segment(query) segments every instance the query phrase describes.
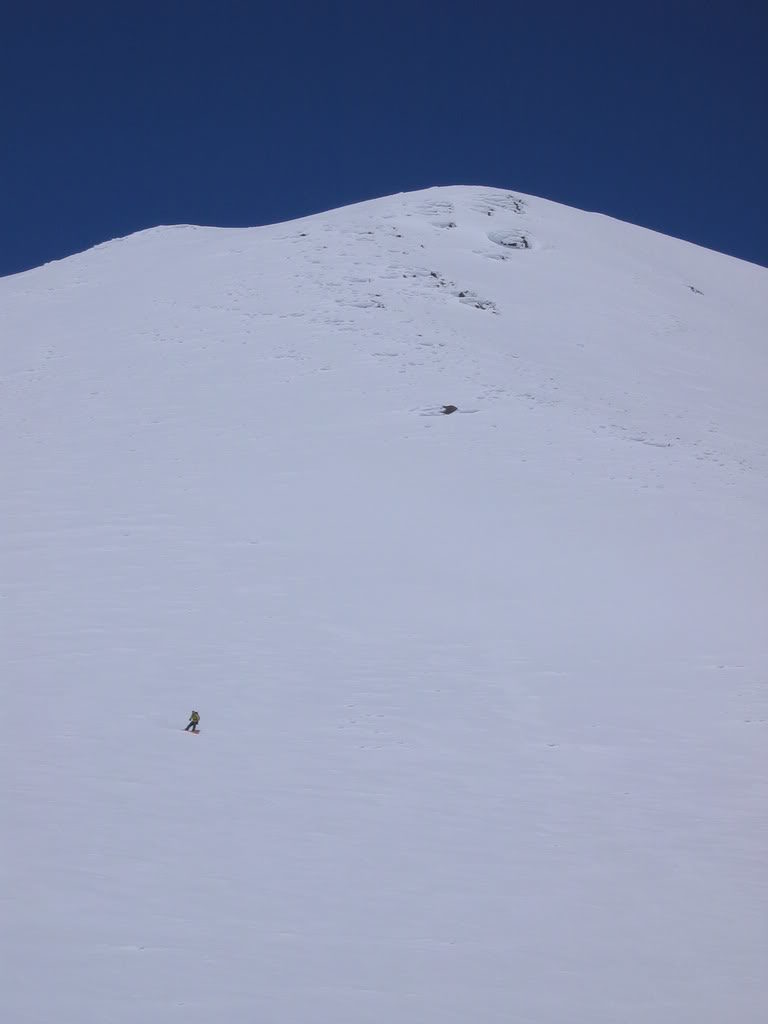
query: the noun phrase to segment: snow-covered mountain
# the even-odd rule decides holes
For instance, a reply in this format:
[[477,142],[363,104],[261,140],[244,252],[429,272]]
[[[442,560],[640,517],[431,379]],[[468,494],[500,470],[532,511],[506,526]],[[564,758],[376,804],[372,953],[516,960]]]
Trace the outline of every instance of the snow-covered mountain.
[[[498,189],[455,187],[398,196],[258,230],[160,227],[0,282],[2,465],[3,800],[2,1003],[8,1024],[682,1024],[758,1024],[767,1018],[766,709],[768,558],[768,271],[634,226]],[[202,715],[199,737],[182,732],[192,707]]]

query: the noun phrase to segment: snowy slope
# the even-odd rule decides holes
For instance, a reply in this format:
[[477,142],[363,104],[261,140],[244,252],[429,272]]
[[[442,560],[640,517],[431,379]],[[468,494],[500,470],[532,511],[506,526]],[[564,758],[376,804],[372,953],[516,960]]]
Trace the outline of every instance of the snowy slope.
[[[500,190],[454,187],[392,197],[296,222],[260,229],[156,228],[0,282],[2,638],[3,642],[1,995],[8,1024],[300,1024],[751,1024],[768,1019],[766,708],[768,560],[768,271],[637,227]],[[201,736],[182,733],[191,707],[202,712]]]

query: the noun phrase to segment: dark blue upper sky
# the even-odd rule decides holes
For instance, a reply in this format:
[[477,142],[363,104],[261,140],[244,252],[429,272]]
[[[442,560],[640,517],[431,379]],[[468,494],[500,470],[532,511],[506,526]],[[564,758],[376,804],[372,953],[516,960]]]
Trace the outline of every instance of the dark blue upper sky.
[[357,2],[160,0],[119,4],[73,3],[4,4],[0,28],[0,274],[12,273],[157,223],[252,225],[295,217],[372,197],[439,184],[485,184],[515,189],[602,212],[768,265],[767,4],[750,0],[729,2],[541,2]]

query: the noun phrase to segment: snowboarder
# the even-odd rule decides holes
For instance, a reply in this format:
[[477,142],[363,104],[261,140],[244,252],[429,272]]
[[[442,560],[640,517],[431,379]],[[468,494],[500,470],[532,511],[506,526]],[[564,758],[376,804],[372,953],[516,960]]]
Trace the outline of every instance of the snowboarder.
[[190,715],[189,722],[184,731],[188,731],[191,729],[192,732],[198,732],[197,726],[200,720],[200,714],[195,710],[193,710]]

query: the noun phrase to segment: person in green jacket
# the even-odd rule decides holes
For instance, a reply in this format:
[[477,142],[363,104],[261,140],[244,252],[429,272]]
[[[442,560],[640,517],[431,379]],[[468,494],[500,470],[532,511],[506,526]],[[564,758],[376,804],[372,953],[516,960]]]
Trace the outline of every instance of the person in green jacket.
[[197,726],[200,720],[200,714],[195,710],[193,710],[190,715],[189,722],[184,731],[189,731],[191,728],[191,731],[196,732],[198,731]]

